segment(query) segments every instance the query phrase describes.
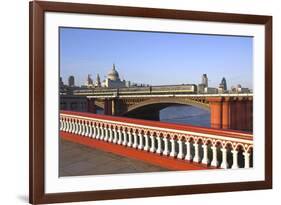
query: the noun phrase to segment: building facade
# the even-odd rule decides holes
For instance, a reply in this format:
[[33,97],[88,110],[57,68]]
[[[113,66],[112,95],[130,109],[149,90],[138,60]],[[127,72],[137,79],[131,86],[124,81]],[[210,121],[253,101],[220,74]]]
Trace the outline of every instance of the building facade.
[[114,88],[121,88],[126,87],[126,81],[124,80],[121,81],[119,77],[119,73],[117,71],[115,67],[115,64],[113,64],[112,70],[108,73],[107,77],[103,83],[103,87]]
[[72,76],[69,76],[68,81],[68,86],[70,87],[74,87],[75,85],[75,80],[74,76],[70,75]]

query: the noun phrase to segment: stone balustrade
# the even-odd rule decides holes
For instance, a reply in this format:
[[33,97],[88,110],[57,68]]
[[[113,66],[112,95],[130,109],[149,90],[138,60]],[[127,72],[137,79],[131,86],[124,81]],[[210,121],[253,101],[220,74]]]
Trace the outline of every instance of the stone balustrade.
[[164,157],[172,157],[181,160],[185,160],[189,163],[200,163],[207,166],[227,169],[228,168],[234,169],[241,168],[249,168],[253,166],[253,138],[252,134],[244,132],[199,127],[160,122],[151,121],[101,115],[86,113],[64,111],[60,113],[60,131],[71,133],[85,137],[101,140],[121,146],[134,148],[140,151],[155,153]]

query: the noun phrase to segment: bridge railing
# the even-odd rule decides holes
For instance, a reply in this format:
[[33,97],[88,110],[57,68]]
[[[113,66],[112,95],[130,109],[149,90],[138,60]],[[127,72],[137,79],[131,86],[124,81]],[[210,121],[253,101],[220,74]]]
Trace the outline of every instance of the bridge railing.
[[200,163],[210,167],[227,168],[249,168],[253,166],[252,160],[253,146],[253,138],[252,134],[240,131],[224,130],[185,125],[127,118],[69,111],[60,111],[60,131],[95,139],[101,140],[121,146],[124,146],[169,157],[177,158],[179,160],[185,160],[188,162]]

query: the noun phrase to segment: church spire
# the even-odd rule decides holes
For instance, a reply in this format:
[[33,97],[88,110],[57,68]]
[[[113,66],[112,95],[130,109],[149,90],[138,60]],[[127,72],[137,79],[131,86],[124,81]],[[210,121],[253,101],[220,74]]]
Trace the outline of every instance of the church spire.
[[99,74],[97,74],[96,81],[96,87],[101,87],[101,83],[100,79]]

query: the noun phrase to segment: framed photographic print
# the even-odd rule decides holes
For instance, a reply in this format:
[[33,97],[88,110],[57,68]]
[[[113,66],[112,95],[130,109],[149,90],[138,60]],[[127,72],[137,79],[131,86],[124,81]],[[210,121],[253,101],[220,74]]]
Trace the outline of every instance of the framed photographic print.
[[35,1],[30,3],[30,204],[113,199],[233,191],[261,189],[268,189],[272,186],[272,17],[268,16],[128,7]]

